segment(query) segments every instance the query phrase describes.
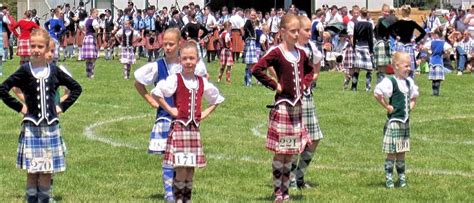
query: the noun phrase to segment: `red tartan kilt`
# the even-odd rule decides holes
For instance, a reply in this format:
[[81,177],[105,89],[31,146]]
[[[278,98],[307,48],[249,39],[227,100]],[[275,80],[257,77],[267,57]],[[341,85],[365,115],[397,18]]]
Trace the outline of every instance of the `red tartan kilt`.
[[73,34],[67,34],[63,36],[63,46],[73,45],[75,41],[75,38]]
[[200,136],[199,127],[195,126],[194,123],[191,123],[187,126],[186,126],[179,122],[174,122],[171,127],[169,137],[168,135],[165,153],[163,161],[166,164],[173,166],[175,165],[174,154],[176,152],[181,152],[194,153],[196,156],[196,161],[197,167],[202,167],[206,166],[206,161]]
[[233,47],[232,48],[233,52],[243,52],[244,46],[244,40],[243,42],[241,34],[239,30],[232,30],[231,37]]
[[143,46],[145,45],[145,41],[140,37],[134,37],[133,42],[133,46],[136,47]]
[[394,74],[394,72],[393,68],[391,64],[388,64],[386,67],[386,74]]
[[230,66],[234,65],[234,59],[233,61],[232,51],[231,49],[223,48],[222,48],[220,52],[220,61],[221,65],[225,65]]
[[212,35],[209,36],[209,41],[207,46],[207,50],[209,51],[213,51],[217,50],[216,44],[216,41],[220,40],[219,39],[218,32],[219,31],[215,30]]
[[154,45],[153,45],[155,49],[159,49],[163,47],[163,37],[164,33],[160,33],[155,39],[155,41]]
[[[147,36],[145,39],[145,48],[149,50],[152,50],[161,48],[163,43],[163,34],[158,34],[160,35]],[[154,40],[154,42],[152,43],[150,43],[150,38],[153,38]]]
[[100,48],[104,46],[103,37],[103,33],[98,33],[97,36],[97,47],[99,51],[100,49]]
[[18,40],[17,53],[18,56],[31,56],[30,47],[30,43],[29,39],[25,39],[27,40]]
[[[268,130],[266,142],[266,148],[271,151],[278,154],[298,154],[302,152],[307,144],[311,144],[311,139],[306,128],[303,124],[302,119],[302,105],[297,103],[294,107],[285,102],[284,102],[277,105],[271,110],[269,118]],[[300,138],[300,145],[298,149],[280,149],[279,144],[279,139],[285,137],[289,137],[291,136],[295,136]]]
[[7,32],[3,32],[2,34],[3,40],[3,48],[7,48],[9,47],[9,43],[8,36]]
[[105,33],[105,39],[103,43],[104,43],[104,48],[110,48],[114,47],[115,43],[115,37],[110,33]]
[[85,35],[82,31],[83,30],[77,30],[76,33],[76,40],[77,46],[80,46],[78,47],[82,46]]

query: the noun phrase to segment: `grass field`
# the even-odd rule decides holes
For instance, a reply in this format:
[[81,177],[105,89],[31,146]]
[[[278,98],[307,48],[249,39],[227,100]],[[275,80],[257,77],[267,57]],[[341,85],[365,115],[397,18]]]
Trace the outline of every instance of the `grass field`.
[[[412,147],[407,156],[408,188],[388,190],[384,188],[383,162],[386,156],[381,152],[382,131],[385,119],[385,111],[373,98],[371,93],[342,91],[342,73],[325,72],[321,76],[314,96],[324,137],[319,146],[313,162],[309,167],[306,179],[317,188],[292,192],[292,200],[304,202],[328,201],[345,202],[445,201],[452,202],[474,202],[474,89],[474,76],[466,74],[460,77],[450,73],[442,84],[440,97],[431,96],[431,84],[426,75],[418,76],[416,81],[420,88],[421,95],[411,118]],[[96,66],[96,77],[92,80],[86,78],[84,62],[68,61],[66,65],[83,87],[83,93],[76,104],[61,117],[62,134],[65,138],[68,148],[66,172],[55,176],[54,196],[56,200],[68,202],[138,202],[161,201],[163,194],[161,179],[161,157],[146,154],[149,133],[153,124],[155,113],[136,92],[132,80],[123,80],[122,67],[117,61],[107,62],[100,59]],[[272,200],[271,163],[272,154],[264,148],[268,113],[264,105],[272,103],[274,93],[260,86],[243,87],[243,65],[239,64],[234,68],[232,85],[216,84],[226,99],[208,119],[202,122],[201,131],[208,162],[207,168],[196,170],[193,197],[194,202],[267,202]],[[0,108],[0,127],[0,202],[18,202],[23,200],[26,173],[15,168],[16,152],[21,116],[1,103]],[[17,69],[18,60],[8,62],[4,67],[7,76]],[[212,63],[208,67],[212,82],[216,79],[217,63]],[[145,63],[141,60],[134,68]]]

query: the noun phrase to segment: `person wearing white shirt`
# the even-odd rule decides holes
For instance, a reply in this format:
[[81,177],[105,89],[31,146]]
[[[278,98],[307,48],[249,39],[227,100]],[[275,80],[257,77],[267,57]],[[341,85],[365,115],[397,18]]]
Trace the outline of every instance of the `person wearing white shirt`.
[[217,54],[216,50],[215,42],[219,39],[218,28],[218,24],[216,18],[210,13],[211,11],[209,6],[204,7],[204,13],[203,20],[205,20],[204,25],[205,23],[206,28],[209,32],[210,34],[209,35],[207,49],[207,62],[210,63],[210,62],[215,60]]
[[427,20],[427,32],[434,32],[440,25],[441,27],[441,23],[439,19],[436,15],[436,10],[434,9],[433,8],[430,14],[430,15]]
[[232,16],[229,21],[232,25],[232,42],[233,48],[232,46],[233,55],[233,59],[234,61],[238,61],[241,53],[243,52],[244,45],[244,41],[242,40],[243,30],[243,29],[245,22],[243,18],[243,14],[242,9],[238,8],[235,15]]
[[400,52],[396,52],[391,60],[394,67],[395,76],[386,77],[374,88],[374,97],[387,111],[387,121],[384,127],[384,133],[382,145],[382,152],[386,154],[386,158],[384,165],[386,178],[385,187],[394,189],[393,172],[394,165],[398,174],[398,187],[407,187],[407,181],[405,173],[405,153],[410,151],[410,115],[416,104],[416,100],[419,95],[418,87],[410,77],[408,77],[411,67],[411,58],[408,53]]
[[470,13],[466,15],[465,20],[464,18],[464,23],[467,27],[467,29],[470,33],[471,34],[471,38],[474,38],[474,5],[472,5],[470,11]]
[[279,26],[281,19],[277,14],[274,8],[273,10],[273,7],[270,13],[270,18],[268,19],[268,23],[270,31],[270,36],[272,40],[274,39],[276,34],[277,34],[279,30]]
[[338,13],[338,9],[335,5],[331,7],[331,11],[327,13],[325,20],[326,20],[326,25],[330,25],[336,23],[342,23],[343,21],[343,20],[342,16]]

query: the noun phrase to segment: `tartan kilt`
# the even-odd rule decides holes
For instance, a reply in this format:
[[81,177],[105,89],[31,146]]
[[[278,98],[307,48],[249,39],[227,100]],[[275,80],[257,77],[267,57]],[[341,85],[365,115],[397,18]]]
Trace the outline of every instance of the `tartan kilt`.
[[220,57],[219,57],[221,65],[225,65],[230,66],[234,65],[233,57],[232,54],[232,50],[227,48],[222,48],[220,52]]
[[75,40],[78,47],[81,47],[83,44],[83,40],[84,42],[85,35],[81,29],[77,29],[76,34]]
[[105,42],[108,42],[106,43],[104,48],[113,48],[115,44],[115,37],[111,34],[113,33],[107,33],[103,34],[105,35]]
[[354,56],[354,52],[352,46],[348,46],[343,52],[343,60],[342,65],[343,69],[348,70],[353,68]]
[[244,47],[244,42],[241,35],[240,30],[232,30],[231,34],[232,48],[233,52],[239,52],[239,53],[243,51]]
[[20,56],[31,56],[30,45],[30,40],[28,39],[20,39],[19,41],[18,39],[17,50],[17,55]]
[[161,49],[163,46],[163,38],[164,32],[163,32],[159,34],[158,34],[156,38],[157,38],[156,43],[155,41],[154,48],[157,49]]
[[150,134],[150,145],[148,149],[148,153],[151,154],[162,154],[166,151],[156,151],[151,149],[151,141],[154,140],[167,140],[168,136],[170,132],[171,121],[165,119],[161,119],[156,121]]
[[439,64],[430,64],[429,72],[428,77],[429,80],[445,80],[444,66]]
[[390,46],[388,41],[380,40],[378,40],[375,45],[374,48],[374,60],[375,64],[373,64],[377,67],[384,67],[391,63],[391,53]]
[[409,121],[408,120],[405,124],[399,121],[387,121],[384,127],[384,134],[382,146],[382,152],[385,153],[397,153],[396,144],[397,142],[402,141],[409,141],[410,133]]
[[46,151],[50,151],[53,162],[52,167],[53,171],[44,171],[44,173],[56,173],[65,171],[66,167],[65,160],[65,148],[64,140],[61,139],[60,132],[59,124],[58,123],[51,125],[43,123],[37,126],[30,122],[27,121],[22,124],[22,129],[19,138],[19,142],[17,152],[17,161],[16,165],[18,169],[30,170],[30,163],[33,158],[41,158],[46,157]]
[[256,64],[258,61],[257,49],[256,44],[256,40],[254,39],[248,39],[245,41],[245,45],[243,57],[243,63],[248,64]]
[[316,113],[316,108],[313,101],[313,94],[311,93],[307,95],[305,93],[302,97],[302,120],[304,125],[308,131],[310,137],[312,141],[320,140],[323,138],[323,134],[320,128],[319,121],[319,120]]
[[155,46],[155,45],[157,42],[158,41],[156,35],[152,34],[150,34],[145,37],[145,48],[148,50],[152,50],[156,49]]
[[[274,107],[270,112],[269,117],[268,130],[266,142],[266,148],[271,151],[277,154],[298,154],[302,152],[307,144],[312,143],[307,130],[303,125],[302,116],[302,105],[292,106],[286,102],[282,102]],[[300,146],[296,149],[280,149],[279,144],[280,138],[288,137],[295,136],[300,139]]]
[[98,56],[98,52],[96,44],[96,40],[94,36],[90,35],[88,35],[84,38],[81,50],[81,53],[82,59],[96,59]]
[[174,122],[173,124],[167,140],[165,154],[163,161],[163,165],[164,164],[175,166],[174,154],[178,152],[194,153],[196,156],[196,166],[201,168],[206,166],[206,161],[201,140],[199,128],[193,123],[191,123],[186,126],[180,122]]
[[393,48],[393,52],[404,52],[409,54],[411,59],[411,69],[412,71],[416,70],[416,61],[414,49],[414,45],[412,44],[408,44],[396,43],[394,47]]
[[370,56],[369,46],[362,46],[356,45],[355,49],[354,60],[355,58],[353,66],[355,68],[364,69],[369,71],[373,70],[373,64],[371,54]]
[[63,43],[62,45],[64,46],[73,45],[75,41],[74,33],[70,31],[68,32],[67,33],[63,35]]
[[9,41],[8,34],[7,32],[3,32],[2,34],[3,42],[3,48],[9,48]]
[[96,37],[97,45],[98,46],[96,46],[98,50],[100,50],[102,46],[103,47],[105,43],[103,40],[103,33],[97,33],[97,39]]
[[138,47],[143,46],[145,45],[145,41],[140,37],[134,37],[133,39],[133,43],[132,43],[134,47]]
[[217,50],[217,47],[214,45],[216,45],[215,41],[220,39],[219,38],[219,37],[217,29],[215,29],[211,35],[209,37],[209,43],[207,45],[207,50],[209,51],[213,51]]
[[135,57],[133,47],[123,47],[121,48],[120,59],[120,63],[125,64],[135,64]]

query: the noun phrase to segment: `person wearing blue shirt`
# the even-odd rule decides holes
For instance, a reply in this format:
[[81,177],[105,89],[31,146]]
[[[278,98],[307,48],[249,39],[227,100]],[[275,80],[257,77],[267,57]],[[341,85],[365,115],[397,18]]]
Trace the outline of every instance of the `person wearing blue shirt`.
[[53,18],[52,18],[46,22],[45,21],[44,27],[48,30],[50,37],[54,39],[55,43],[55,51],[56,49],[53,59],[53,63],[55,64],[58,60],[60,56],[59,55],[59,49],[61,36],[66,29],[63,21],[61,17],[61,9],[59,8],[55,8],[53,15],[54,13]]

